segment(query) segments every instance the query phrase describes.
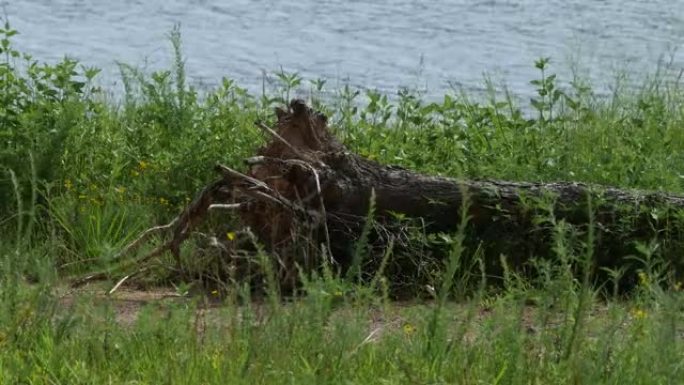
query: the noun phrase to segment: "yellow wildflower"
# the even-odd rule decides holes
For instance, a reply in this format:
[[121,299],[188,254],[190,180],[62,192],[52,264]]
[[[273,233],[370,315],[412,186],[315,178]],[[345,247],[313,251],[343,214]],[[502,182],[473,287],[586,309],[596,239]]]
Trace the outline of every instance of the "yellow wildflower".
[[169,204],[169,201],[163,197],[160,197],[159,199],[159,203],[163,206],[165,206]]
[[227,232],[226,237],[228,240],[232,241],[236,238],[236,234],[233,232]]
[[637,319],[643,319],[647,317],[647,312],[642,309],[636,308],[632,310],[632,316]]
[[647,274],[642,271],[638,273],[639,283],[644,286],[648,285],[649,283],[649,278]]
[[138,162],[138,169],[141,171],[143,171],[148,168],[149,164],[149,163],[143,160],[142,160]]
[[219,292],[218,294],[218,290],[214,290],[210,293],[213,294],[211,295],[218,296]]
[[341,297],[343,296],[343,292],[339,290],[338,290],[334,292],[334,296],[337,297]]
[[221,356],[219,352],[217,351],[211,355],[211,365],[214,370],[218,370],[219,368],[220,360]]
[[404,323],[403,330],[405,335],[409,336],[415,333],[416,329],[412,324],[408,323],[406,323],[405,325]]
[[64,187],[69,191],[73,189],[73,184],[71,180],[70,179],[66,179],[64,183]]

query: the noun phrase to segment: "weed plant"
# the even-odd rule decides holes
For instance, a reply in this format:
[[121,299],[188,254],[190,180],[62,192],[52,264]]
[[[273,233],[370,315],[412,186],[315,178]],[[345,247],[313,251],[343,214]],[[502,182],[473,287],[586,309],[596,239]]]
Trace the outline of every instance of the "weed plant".
[[[124,88],[121,99],[114,98],[97,84],[98,69],[86,67],[69,58],[55,64],[41,64],[12,45],[13,31],[7,22],[0,31],[0,323],[0,383],[52,384],[149,383],[308,383],[677,384],[684,376],[683,284],[672,278],[656,240],[638,247],[639,282],[630,299],[602,295],[572,268],[593,258],[593,230],[578,235],[564,222],[553,223],[555,256],[537,262],[533,281],[506,268],[501,291],[489,291],[480,252],[464,247],[468,217],[456,234],[443,234],[439,239],[450,251],[445,264],[429,266],[435,284],[415,289],[433,300],[400,304],[390,301],[385,273],[396,258],[392,243],[382,253],[382,261],[370,279],[357,279],[369,246],[357,242],[355,268],[349,277],[340,277],[325,263],[319,273],[301,276],[303,296],[291,302],[282,302],[271,260],[262,253],[256,258],[265,273],[266,301],[254,300],[246,286],[229,280],[224,288],[202,296],[162,301],[122,319],[121,304],[114,297],[64,296],[61,277],[116,265],[115,253],[143,228],[169,220],[213,177],[212,165],[219,161],[237,168],[265,140],[252,123],[258,119],[270,121],[272,109],[299,90],[308,88],[308,102],[330,115],[333,128],[349,149],[372,159],[429,173],[459,177],[537,181],[568,180],[677,193],[684,191],[684,98],[682,85],[652,77],[639,89],[617,88],[610,97],[599,97],[580,78],[565,84],[554,76],[548,58],[535,62],[541,76],[530,83],[538,92],[528,106],[518,106],[508,94],[478,99],[458,93],[446,95],[441,102],[427,103],[410,90],[401,90],[394,99],[373,90],[339,89],[331,100],[320,98],[327,90],[325,80],[306,81],[295,73],[278,72],[278,87],[253,96],[226,77],[217,88],[201,93],[186,81],[179,30],[170,33],[175,62],[172,68],[147,74],[128,65],[120,64]],[[189,269],[203,270],[202,261],[188,259]],[[168,279],[162,269],[157,282]],[[219,296],[224,306],[212,307]],[[611,271],[616,281],[622,272]]]

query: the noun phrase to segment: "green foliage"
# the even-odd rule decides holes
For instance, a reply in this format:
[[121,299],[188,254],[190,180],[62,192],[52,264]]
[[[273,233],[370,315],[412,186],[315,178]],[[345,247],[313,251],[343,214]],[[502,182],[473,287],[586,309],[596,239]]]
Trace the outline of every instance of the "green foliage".
[[[69,296],[69,301],[61,306],[47,287],[33,287],[21,282],[0,295],[0,333],[0,380],[4,383],[203,383],[207,384],[242,383],[472,383],[523,384],[534,383],[611,384],[676,383],[682,376],[681,356],[684,352],[681,336],[684,301],[680,284],[664,292],[653,285],[664,277],[646,264],[637,296],[628,301],[598,301],[593,290],[573,278],[568,265],[538,265],[538,281],[533,288],[522,285],[509,275],[508,289],[493,296],[483,291],[463,301],[394,305],[383,296],[367,297],[368,286],[352,286],[328,272],[304,278],[303,297],[284,304],[274,291],[268,305],[250,299],[249,291],[237,286],[228,288],[233,295],[218,309],[206,298],[166,300],[136,309],[114,297]],[[455,254],[448,271],[458,270],[461,259]],[[27,257],[2,250],[4,259]]]
[[[13,46],[12,38],[16,33],[7,23],[1,30],[0,88],[0,226],[14,234],[15,215],[27,224],[27,216],[39,213],[41,226],[19,229],[22,237],[31,231],[33,239],[59,242],[54,257],[58,267],[96,259],[98,253],[108,255],[141,228],[166,221],[193,198],[198,189],[213,178],[212,165],[219,161],[236,168],[265,140],[253,124],[255,120],[272,120],[272,108],[308,91],[310,102],[330,116],[333,130],[352,151],[386,164],[394,164],[426,173],[457,177],[539,181],[570,180],[625,187],[681,192],[684,187],[684,135],[680,128],[684,120],[684,97],[678,84],[665,83],[656,77],[637,90],[620,89],[609,98],[597,96],[586,82],[576,78],[566,85],[554,75],[548,57],[534,63],[541,76],[531,82],[537,93],[528,106],[517,106],[510,95],[491,92],[487,99],[475,100],[471,96],[446,94],[442,100],[427,102],[417,93],[402,88],[394,97],[370,89],[363,92],[348,85],[329,92],[324,79],[306,80],[281,68],[275,75],[275,89],[255,97],[226,77],[215,88],[200,92],[187,83],[179,27],[174,28],[169,35],[174,60],[172,68],[148,74],[125,64],[119,64],[124,87],[120,104],[97,86],[98,69],[88,68],[69,58],[55,64],[40,64]],[[416,258],[397,252],[386,268],[398,270],[397,260]],[[35,210],[15,210],[17,198]],[[365,253],[363,242],[356,246],[356,254]],[[678,214],[660,213],[668,221]]]
[[[229,280],[211,296],[225,296],[225,308],[209,311],[204,298],[149,306],[128,323],[119,321],[116,300],[73,296],[69,305],[55,298],[57,274],[110,268],[117,251],[142,229],[172,218],[213,177],[212,166],[218,161],[236,168],[264,141],[252,122],[271,119],[271,108],[307,91],[310,103],[332,117],[333,129],[351,150],[378,161],[428,173],[460,177],[539,181],[572,180],[625,187],[682,192],[684,188],[684,97],[681,86],[654,79],[637,90],[621,90],[608,98],[600,97],[580,78],[566,85],[551,72],[549,58],[535,62],[541,77],[531,82],[537,93],[528,106],[518,106],[508,94],[474,102],[465,95],[446,94],[441,101],[429,102],[407,89],[393,95],[346,86],[328,93],[324,79],[308,80],[282,69],[276,75],[276,92],[253,96],[225,77],[216,88],[200,92],[187,83],[179,28],[169,35],[175,60],[172,68],[147,74],[126,64],[119,65],[124,86],[120,104],[97,86],[98,71],[67,58],[55,64],[41,64],[12,45],[14,32],[6,22],[0,30],[0,306],[0,383],[503,383],[676,383],[682,374],[682,286],[664,264],[660,239],[637,246],[633,259],[641,268],[634,297],[624,302],[617,299],[620,270],[610,271],[615,297],[601,301],[588,280],[588,263],[594,252],[594,225],[583,231],[555,218],[548,202],[530,202],[530,211],[538,213],[540,225],[551,229],[554,257],[534,260],[532,280],[524,279],[515,271],[504,269],[502,290],[493,295],[486,287],[481,248],[466,248],[468,219],[464,214],[458,233],[422,235],[420,227],[395,212],[398,228],[374,266],[367,256],[375,251],[371,233],[376,223],[372,204],[361,239],[354,246],[353,278],[372,265],[374,274],[357,279],[341,279],[325,257],[321,270],[300,276],[303,296],[288,304],[280,302],[276,262],[256,245],[270,307],[263,308],[250,297],[249,287]],[[411,293],[434,295],[435,303],[398,307],[389,302],[387,275],[400,276],[407,263],[434,279],[434,285],[419,288],[410,275],[404,277]],[[445,246],[450,252],[445,267],[426,257],[425,244]],[[654,220],[682,222],[681,212],[649,212]],[[211,262],[182,255],[198,275]],[[177,293],[186,296],[192,284],[178,283]]]

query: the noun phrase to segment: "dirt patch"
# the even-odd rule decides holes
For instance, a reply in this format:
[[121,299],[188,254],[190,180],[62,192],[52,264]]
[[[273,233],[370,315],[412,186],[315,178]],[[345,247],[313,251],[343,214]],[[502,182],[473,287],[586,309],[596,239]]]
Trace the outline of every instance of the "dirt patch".
[[[172,312],[184,308],[195,312],[194,321],[200,333],[208,327],[224,327],[235,320],[236,313],[229,310],[237,310],[237,318],[246,307],[239,306],[231,308],[212,293],[189,293],[183,297],[175,288],[164,287],[140,289],[132,287],[122,287],[112,294],[107,294],[110,287],[92,284],[75,290],[63,291],[59,296],[59,303],[65,313],[88,314],[91,318],[98,310],[107,309],[114,317],[116,322],[123,327],[133,327],[143,310],[158,314],[160,321]],[[467,342],[477,342],[482,332],[498,334],[512,326],[521,332],[532,336],[542,333],[560,334],[573,315],[557,310],[544,309],[534,304],[516,306],[513,302],[510,309],[484,306],[480,304],[450,302],[442,309],[449,336]],[[434,311],[434,303],[426,301],[393,302],[387,306],[364,305],[361,309],[352,304],[345,305],[343,301],[334,307],[331,320],[357,319],[359,309],[363,312],[368,334],[366,343],[375,342],[387,334],[398,333],[412,334],[427,326],[427,315]],[[583,315],[584,330],[588,332],[586,338],[596,338],[608,328],[619,334],[627,331],[636,318],[628,311],[618,311],[621,315],[615,318],[606,304],[596,304]],[[256,327],[268,321],[271,310],[268,303],[257,300],[250,304],[250,320]],[[305,305],[294,301],[282,303],[282,311],[296,311],[298,305]],[[684,338],[684,329],[678,334]]]
[[112,307],[116,318],[117,322],[125,326],[130,326],[134,324],[143,308],[147,306],[154,305],[163,308],[178,304],[188,303],[189,298],[180,295],[172,288],[147,288],[143,290],[132,288],[122,287],[110,295],[108,292],[109,288],[99,285],[92,284],[73,290],[64,291],[58,295],[60,306],[67,310],[75,310],[81,306],[89,306],[98,307],[107,306]]
[[[226,309],[227,304],[209,293],[191,293],[181,296],[176,289],[167,287],[146,288],[142,290],[134,287],[121,287],[112,294],[108,294],[109,286],[91,284],[80,288],[64,291],[58,295],[61,307],[66,311],[74,311],[106,307],[113,310],[117,322],[123,326],[132,326],[144,308],[152,308],[161,312],[182,306],[195,306],[197,312],[220,324],[220,311]],[[392,303],[389,307],[381,308],[369,306],[366,311],[370,333],[376,336],[383,334],[385,330],[398,329],[415,325],[422,316],[433,309],[433,304],[429,301],[402,301]],[[444,310],[448,321],[456,326],[465,322],[481,323],[494,316],[495,312],[488,308],[458,303],[449,303]],[[526,306],[521,317],[524,327],[529,331],[534,331],[536,307]],[[268,305],[262,301],[256,300],[249,306],[256,317],[256,321],[265,319],[268,312]],[[339,305],[335,316],[343,317],[352,310],[351,306]],[[295,304],[283,302],[284,309]]]

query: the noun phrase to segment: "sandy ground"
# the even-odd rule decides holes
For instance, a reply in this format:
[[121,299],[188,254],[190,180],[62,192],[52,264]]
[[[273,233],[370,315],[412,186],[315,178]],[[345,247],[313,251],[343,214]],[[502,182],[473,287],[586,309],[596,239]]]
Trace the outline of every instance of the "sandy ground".
[[[90,285],[77,289],[65,289],[60,291],[57,295],[62,306],[66,309],[74,309],[80,304],[84,304],[88,306],[105,306],[103,305],[113,306],[115,313],[117,322],[123,325],[130,326],[136,321],[139,314],[144,307],[152,305],[161,309],[165,307],[169,307],[173,304],[181,304],[190,302],[190,297],[181,296],[172,288],[146,288],[142,290],[130,287],[121,287],[110,295],[108,291],[112,288],[101,285]],[[221,305],[214,301],[213,308]]]
[[[122,286],[112,294],[108,294],[111,286],[100,284],[92,284],[75,290],[65,289],[58,293],[64,311],[81,310],[89,311],[106,306],[113,310],[116,321],[124,327],[130,327],[135,323],[144,308],[156,311],[161,315],[168,314],[169,310],[192,305],[198,317],[202,318],[202,329],[208,325],[221,326],[229,314],[227,305],[211,293],[199,294],[179,295],[176,289],[167,287],[139,288]],[[496,322],[520,322],[520,330],[533,336],[540,332],[540,308],[533,304],[513,308],[504,315],[486,306],[452,302],[447,304],[444,311],[450,329],[459,330],[467,330],[465,340],[475,341],[479,329],[495,316]],[[403,331],[409,325],[419,324],[434,307],[429,301],[393,302],[385,307],[368,306],[364,311],[367,315],[368,341],[376,340],[389,330]],[[608,327],[625,331],[635,320],[632,309],[627,308],[620,319],[611,318],[609,307],[600,303],[594,305],[584,317],[586,328],[589,332],[588,338],[596,338]],[[563,326],[564,317],[574,315],[547,309],[544,328],[560,330]],[[253,312],[252,322],[260,323],[268,318],[269,306],[263,301],[256,300],[249,305]],[[337,307],[332,317],[353,317],[354,309],[353,305]],[[684,326],[676,333],[684,340]],[[293,302],[284,301],[283,307],[292,306]],[[243,308],[238,306],[238,312]],[[503,325],[493,325],[497,328]]]
[[[142,290],[131,287],[119,287],[111,296],[107,293],[112,287],[94,284],[74,290],[65,290],[59,295],[61,303],[65,310],[75,309],[79,306],[106,306],[113,307],[116,321],[123,326],[132,326],[144,307],[151,307],[163,313],[165,309],[169,309],[196,301],[198,310],[209,322],[221,324],[221,311],[225,309],[225,304],[212,296],[194,294],[186,296],[180,296],[174,288],[146,288]],[[367,308],[369,339],[377,339],[387,330],[401,330],[407,326],[415,324],[414,320],[425,315],[432,307],[430,302],[394,302],[387,308]],[[465,322],[475,322],[480,324],[493,314],[493,310],[478,305],[470,317],[465,314],[474,308],[468,304],[450,303],[445,310],[449,320],[457,327]],[[537,308],[533,306],[525,306],[520,316],[523,323],[522,329],[529,333],[536,333]],[[265,303],[257,301],[250,306],[256,314],[257,319],[268,311]],[[336,315],[344,317],[349,308],[341,305]],[[601,316],[606,309],[594,309],[591,317]],[[558,326],[558,320],[547,325],[551,327]]]
[[[230,310],[226,304],[211,294],[192,294],[185,296],[179,295],[175,288],[162,287],[141,289],[133,287],[120,287],[112,295],[106,294],[112,286],[98,285],[90,285],[76,290],[64,289],[59,296],[63,311],[75,314],[83,314],[105,306],[112,310],[116,321],[124,327],[133,326],[144,308],[158,314],[161,322],[168,310],[186,306],[196,311],[194,321],[200,333],[209,325],[219,327],[227,324],[226,317],[236,316],[225,311]],[[532,336],[542,332],[541,327],[554,334],[562,332],[564,322],[568,322],[564,313],[547,309],[545,326],[540,326],[541,308],[532,304],[512,310],[509,314],[503,315],[486,306],[452,302],[447,304],[444,310],[449,329],[456,333],[460,330],[466,334],[460,335],[464,342],[475,342],[482,327],[499,329],[503,325],[491,324],[484,326],[488,321],[503,322],[520,322],[520,330]],[[369,306],[362,310],[367,317],[367,342],[376,341],[388,332],[402,332],[425,321],[425,316],[431,313],[434,304],[424,301],[393,302],[386,306]],[[584,315],[586,338],[596,339],[609,328],[619,333],[626,332],[636,319],[629,308],[619,320],[612,317],[608,306],[600,303],[595,305]],[[262,301],[255,301],[250,304],[251,312],[250,321],[259,324],[268,319],[269,305]],[[331,317],[355,317],[359,310],[352,305],[341,305],[335,310]],[[677,325],[677,337],[684,339],[684,325]],[[293,302],[283,302],[285,310]],[[238,305],[237,312],[241,311],[242,307]]]

